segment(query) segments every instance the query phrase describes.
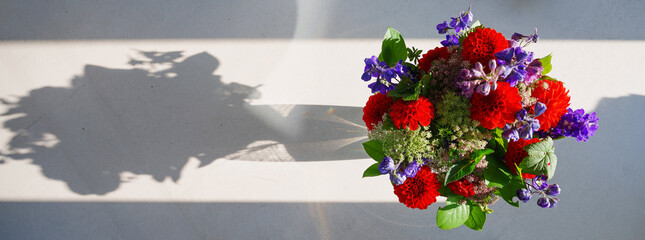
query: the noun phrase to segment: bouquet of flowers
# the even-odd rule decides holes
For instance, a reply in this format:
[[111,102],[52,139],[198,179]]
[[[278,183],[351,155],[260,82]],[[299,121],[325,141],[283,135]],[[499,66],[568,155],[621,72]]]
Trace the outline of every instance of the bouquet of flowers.
[[509,204],[518,207],[520,201],[526,202],[533,196],[538,196],[537,205],[543,208],[552,208],[558,205],[559,185],[546,183],[554,176],[557,161],[552,141],[566,137],[574,137],[579,141],[587,141],[598,128],[598,119],[594,113],[571,109],[569,92],[561,81],[547,75],[551,69],[551,55],[539,58],[524,48],[538,41],[537,28],[534,34],[526,35],[515,33],[508,39],[498,32],[475,21],[470,8],[449,20],[437,25],[438,34],[446,34],[442,45],[426,52],[406,46],[401,34],[394,29],[387,28],[380,55],[366,58],[362,79],[368,83],[372,93],[363,109],[363,119],[368,129],[369,141],[363,144],[367,154],[377,161],[364,172],[363,178],[388,174],[396,195],[400,202],[411,208],[425,209],[440,196],[446,197],[446,206],[437,210],[437,226],[442,229],[451,229],[463,225],[475,230],[481,230],[492,205],[500,198]]

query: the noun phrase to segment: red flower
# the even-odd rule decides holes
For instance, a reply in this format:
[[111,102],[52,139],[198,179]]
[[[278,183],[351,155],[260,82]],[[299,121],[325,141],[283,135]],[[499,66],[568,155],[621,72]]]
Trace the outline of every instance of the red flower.
[[363,120],[366,124],[368,130],[372,130],[378,123],[382,121],[383,116],[389,109],[392,106],[393,102],[392,98],[391,98],[386,95],[379,92],[379,93],[370,96],[367,102],[365,107],[363,109],[364,114],[363,116]]
[[[516,166],[515,165],[519,166],[523,159],[529,155],[523,148],[528,145],[534,143],[540,142],[540,139],[535,139],[525,140],[520,138],[518,141],[509,142],[507,151],[504,157],[505,159],[505,164],[510,168],[513,173],[517,174]],[[522,178],[534,178],[536,175],[526,173],[522,173]]]
[[540,123],[540,130],[547,130],[557,125],[561,118],[566,112],[570,104],[570,96],[568,96],[569,91],[564,87],[562,81],[542,80],[537,82],[537,86],[532,93],[532,97],[537,98],[537,101],[544,103],[547,107],[545,112],[536,118]]
[[463,44],[462,56],[464,60],[468,60],[473,66],[477,61],[487,68],[489,60],[496,59],[494,54],[507,48],[508,48],[508,43],[504,36],[493,29],[487,28],[478,28],[464,39]]
[[404,128],[407,126],[409,126],[411,130],[417,130],[420,123],[423,126],[428,126],[434,117],[434,107],[430,101],[426,97],[419,96],[418,100],[406,101],[400,98],[395,101],[392,107],[390,114],[395,126],[400,129]]
[[436,197],[440,195],[439,191],[441,185],[438,181],[436,176],[428,166],[422,166],[415,177],[406,179],[405,183],[395,186],[394,187],[394,192],[398,197],[400,202],[411,208],[426,209],[428,206],[436,201]]
[[471,99],[470,115],[472,120],[476,120],[480,122],[481,126],[488,129],[500,128],[504,127],[506,123],[511,123],[515,121],[515,114],[522,108],[521,101],[522,99],[519,94],[517,88],[512,87],[506,82],[499,82],[496,90],[490,92],[488,96],[478,93],[474,93]]
[[472,183],[468,183],[463,180],[459,180],[457,181],[451,182],[447,184],[447,187],[455,193],[463,196],[467,198],[475,194]]
[[432,62],[439,59],[448,59],[450,56],[450,54],[447,47],[437,47],[431,50],[430,50],[425,54],[423,54],[421,59],[419,59],[419,63],[418,65],[420,70],[426,71],[427,73],[432,65]]

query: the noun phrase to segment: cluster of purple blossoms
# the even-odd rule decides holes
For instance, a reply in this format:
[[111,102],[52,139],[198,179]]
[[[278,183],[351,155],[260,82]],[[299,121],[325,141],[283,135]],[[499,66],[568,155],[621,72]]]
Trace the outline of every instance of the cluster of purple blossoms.
[[557,206],[559,200],[556,196],[560,195],[561,189],[558,184],[547,185],[547,176],[543,175],[538,175],[532,179],[531,184],[526,183],[526,188],[524,188],[517,190],[516,195],[520,201],[526,203],[531,198],[533,194],[539,194],[542,196],[537,200],[537,205],[543,208],[553,208]]
[[390,179],[395,185],[399,185],[404,183],[407,178],[413,178],[417,173],[420,169],[421,166],[415,161],[404,167],[401,163],[395,165],[394,160],[389,157],[384,157],[378,167],[380,174],[390,174]]
[[461,94],[469,98],[473,95],[475,91],[486,96],[492,91],[496,90],[497,86],[497,82],[505,71],[506,71],[506,67],[497,65],[495,60],[489,60],[489,67],[490,71],[487,75],[482,64],[478,62],[475,64],[475,68],[471,69],[472,70],[463,69],[459,75],[456,80],[456,85],[462,90]]
[[517,83],[522,82],[526,83],[527,85],[540,78],[543,68],[541,62],[537,59],[533,60],[533,52],[523,50],[519,42],[512,40],[509,43],[509,48],[496,53],[497,63],[506,67],[505,71],[502,75],[506,82],[509,82],[510,86],[514,87]]
[[380,92],[385,95],[387,92],[396,88],[397,83],[394,83],[392,80],[398,77],[404,76],[408,77],[410,74],[408,68],[401,64],[402,61],[399,61],[396,66],[390,67],[383,61],[379,61],[375,55],[370,58],[364,58],[365,65],[364,72],[361,78],[365,81],[369,81],[373,78],[376,78],[376,81],[367,86],[372,90],[372,93]]
[[578,142],[583,141],[587,141],[589,137],[593,136],[595,132],[599,127],[598,123],[598,119],[595,112],[589,113],[585,113],[584,109],[578,109],[574,111],[570,108],[567,108],[568,112],[561,118],[557,126],[545,132],[541,132],[539,136],[544,137],[549,136],[553,138],[566,137],[575,137]]
[[538,131],[541,125],[537,119],[534,119],[546,111],[546,105],[538,101],[535,105],[533,114],[528,114],[528,110],[522,109],[516,113],[516,119],[519,120],[512,124],[508,124],[501,130],[504,130],[502,134],[503,137],[510,141],[516,141],[520,138],[527,140],[533,139],[533,134]]
[[[446,40],[440,42],[444,46],[448,46],[459,45],[459,39],[457,35],[460,31],[469,29],[468,24],[473,21],[473,15],[471,11],[470,6],[465,12],[461,12],[458,17],[451,17],[450,23],[444,22],[437,25],[436,28],[439,34],[446,34]],[[452,29],[454,29],[455,33],[449,33],[447,32]]]

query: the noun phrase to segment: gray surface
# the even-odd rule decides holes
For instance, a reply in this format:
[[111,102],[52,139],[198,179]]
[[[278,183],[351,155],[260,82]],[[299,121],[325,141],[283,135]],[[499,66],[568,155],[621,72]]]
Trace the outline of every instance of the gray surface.
[[642,29],[642,13],[645,3],[639,0],[590,0],[560,1],[552,0],[542,1],[520,0],[471,1],[347,1],[343,0],[315,1],[278,0],[270,1],[203,0],[193,1],[103,1],[97,0],[53,1],[25,0],[21,1],[3,1],[0,5],[0,40],[118,39],[231,38],[368,38],[380,37],[384,26],[391,26],[404,33],[406,38],[419,38],[438,37],[434,28],[436,24],[464,10],[472,1],[475,18],[484,20],[486,24],[504,33],[516,31],[526,33],[532,32],[534,27],[538,27],[541,37],[548,39],[627,39],[632,40],[645,39],[645,33]]
[[[604,98],[595,110],[601,119],[601,128],[589,143],[577,143],[571,139],[555,142],[559,160],[556,181],[564,188],[558,209],[539,209],[533,200],[518,209],[499,203],[493,206],[495,213],[489,216],[483,232],[474,232],[462,227],[451,232],[436,228],[434,220],[437,205],[426,211],[411,210],[398,203],[148,203],[24,202],[0,202],[0,238],[5,239],[392,239],[438,239],[455,238],[512,239],[641,239],[645,231],[640,225],[645,219],[645,189],[638,179],[645,166],[642,154],[642,143],[645,96],[633,95],[628,97]],[[133,4],[83,1],[50,2],[40,1],[5,1],[0,4],[0,40],[17,40],[216,38],[379,38],[385,26],[394,26],[408,37],[435,37],[434,24],[464,9],[467,3],[441,3],[422,1],[360,3],[345,1],[312,1],[252,2],[230,1],[180,3],[176,1],[145,1]],[[557,4],[553,1],[495,1],[491,4],[480,1],[473,1],[475,16],[505,33],[524,30],[529,33],[536,25],[544,39],[608,39],[645,40],[645,32],[642,28],[644,4],[640,1],[569,1]],[[150,144],[152,157],[166,156],[159,165],[147,166],[142,163],[107,163],[106,169],[134,171],[160,177],[178,177],[169,167],[185,163],[172,161],[205,150],[200,148],[173,150]],[[71,189],[80,194],[102,194],[118,187],[118,183],[102,180],[97,177],[88,183],[99,188],[77,187]],[[65,179],[65,169],[46,161],[42,165],[44,175],[71,184],[88,184],[77,179]],[[113,76],[121,74],[147,79],[132,71],[117,71],[94,66],[87,69],[85,81],[92,87],[91,76]],[[71,91],[65,88],[34,89],[30,96],[56,102],[58,91]],[[299,7],[305,12],[314,12],[317,3],[322,17],[317,22],[298,27],[299,20],[307,17],[297,15]],[[139,132],[140,141],[157,137],[147,132]],[[134,111],[150,111],[146,105],[132,105]],[[147,94],[148,100],[162,100],[161,95]],[[177,131],[184,139],[197,133]],[[201,88],[200,77],[189,79],[197,83],[194,90]],[[270,135],[284,142],[293,141],[284,136]],[[75,154],[102,154],[103,149]],[[93,115],[75,121],[91,123]],[[122,85],[112,85],[118,90],[133,90]],[[188,91],[179,86],[166,85],[177,91]],[[206,140],[219,130],[204,133]],[[167,114],[159,109],[151,109],[152,113]],[[107,74],[92,75],[97,71],[111,71]],[[60,154],[69,152],[64,149],[53,149]],[[223,152],[212,150],[211,158]],[[240,138],[242,144],[255,140]],[[79,94],[81,100],[95,100]],[[99,103],[89,101],[80,107]],[[173,120],[181,120],[168,115],[162,116]],[[66,111],[84,112],[83,108]],[[47,151],[39,153],[40,157],[47,156]],[[210,106],[221,110],[224,105]],[[66,139],[72,144],[80,140]],[[349,107],[346,112],[358,112]],[[427,32],[420,26],[428,26]],[[189,99],[186,104],[196,103]],[[200,118],[188,120],[199,122]]]

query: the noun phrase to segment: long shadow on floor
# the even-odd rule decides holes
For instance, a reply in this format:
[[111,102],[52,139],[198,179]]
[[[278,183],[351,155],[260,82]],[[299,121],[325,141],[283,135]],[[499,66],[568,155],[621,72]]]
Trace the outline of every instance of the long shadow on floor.
[[90,65],[85,66],[83,74],[72,79],[70,87],[45,87],[33,90],[15,102],[3,101],[10,108],[4,115],[14,117],[2,125],[16,134],[5,156],[14,159],[31,159],[32,163],[40,166],[45,176],[66,182],[72,191],[82,194],[103,194],[116,190],[124,179],[123,173],[148,174],[158,181],[168,178],[177,181],[180,177],[180,171],[191,157],[199,159],[202,167],[219,158],[253,161],[315,161],[365,158],[360,142],[367,134],[361,118],[362,111],[360,107],[297,105],[250,105],[248,101],[259,97],[258,86],[248,86],[237,83],[224,83],[216,72],[220,61],[208,53],[195,54],[184,59],[181,52],[140,52],[141,56],[130,61],[132,69],[113,69]]

